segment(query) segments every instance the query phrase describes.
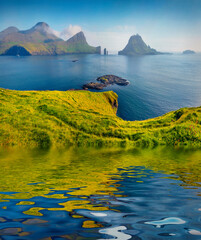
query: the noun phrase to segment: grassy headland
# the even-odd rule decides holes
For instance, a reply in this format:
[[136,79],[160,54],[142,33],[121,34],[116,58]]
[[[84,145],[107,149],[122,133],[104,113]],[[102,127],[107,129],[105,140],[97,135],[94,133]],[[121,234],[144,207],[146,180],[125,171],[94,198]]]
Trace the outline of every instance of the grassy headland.
[[157,118],[140,121],[125,121],[115,115],[118,107],[117,94],[111,91],[107,92],[100,92],[96,93],[87,91],[19,91],[0,89],[0,146],[48,147],[53,146],[58,147],[72,145],[95,146],[125,146],[132,147],[143,146],[169,145],[176,146],[186,145],[190,147],[201,147],[201,107],[193,108],[185,108],[174,111]]

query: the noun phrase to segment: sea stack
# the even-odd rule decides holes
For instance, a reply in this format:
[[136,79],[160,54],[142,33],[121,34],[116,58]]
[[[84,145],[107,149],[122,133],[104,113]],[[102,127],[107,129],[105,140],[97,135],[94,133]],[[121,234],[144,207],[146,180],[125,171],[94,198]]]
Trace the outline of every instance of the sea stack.
[[104,55],[108,55],[108,52],[106,48],[104,48]]
[[146,44],[143,40],[141,36],[137,34],[138,35],[135,35],[131,36],[129,40],[127,45],[126,46],[123,50],[118,52],[119,55],[153,55],[160,54],[162,53],[158,52],[154,49],[147,45]]
[[107,55],[107,51],[105,47],[104,50],[104,55]]

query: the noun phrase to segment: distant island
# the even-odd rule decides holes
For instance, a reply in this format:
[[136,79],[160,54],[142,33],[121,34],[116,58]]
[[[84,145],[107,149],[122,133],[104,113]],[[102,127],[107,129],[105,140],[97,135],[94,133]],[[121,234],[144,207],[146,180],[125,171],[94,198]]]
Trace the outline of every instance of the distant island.
[[129,84],[129,81],[120,77],[113,75],[104,75],[100,77],[99,76],[96,80],[99,82],[91,82],[83,85],[83,89],[87,90],[88,89],[92,89],[101,90],[106,87],[110,85],[116,84],[118,85],[125,86]]
[[192,50],[187,50],[183,51],[183,54],[195,54],[196,52]]
[[43,22],[40,22],[30,29],[23,31],[21,31],[15,27],[10,27],[0,32],[0,55],[17,55],[21,56],[34,55],[59,55],[71,53],[83,53],[96,54],[94,53],[101,54],[101,47],[93,47],[88,44],[84,35],[82,31],[76,34],[66,41],[62,39],[57,37],[47,23]]
[[141,36],[137,34],[138,35],[135,35],[131,36],[129,40],[127,45],[126,46],[123,50],[118,52],[119,55],[132,55],[136,56],[141,55],[152,55],[163,54],[159,52],[147,45],[146,44],[143,40]]

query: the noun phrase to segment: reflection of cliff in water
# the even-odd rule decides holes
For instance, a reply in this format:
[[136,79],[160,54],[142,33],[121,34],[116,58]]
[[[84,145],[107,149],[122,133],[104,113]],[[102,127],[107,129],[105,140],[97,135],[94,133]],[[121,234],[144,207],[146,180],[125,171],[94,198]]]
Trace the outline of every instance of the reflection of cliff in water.
[[[142,167],[157,172],[162,172],[165,174],[171,174],[170,178],[180,180],[183,187],[190,187],[188,186],[200,187],[201,177],[200,173],[201,169],[201,151],[194,151],[182,149],[176,149],[159,147],[154,149],[134,149],[130,150],[118,149],[68,149],[65,151],[58,151],[53,149],[45,150],[26,150],[16,149],[10,152],[0,148],[0,169],[4,169],[4,173],[0,175],[0,192],[7,190],[7,192],[19,192],[14,195],[7,196],[7,199],[13,198],[26,199],[35,196],[44,196],[50,193],[50,186],[59,191],[73,189],[74,195],[82,195],[89,196],[98,194],[105,195],[106,192],[112,196],[118,191],[116,184],[122,179],[121,173],[130,168],[137,167]],[[34,191],[36,185],[30,185],[30,183],[40,183],[37,191]],[[0,194],[0,201],[5,196]],[[115,175],[115,179],[111,177]],[[144,170],[141,171],[144,175]]]
[[24,47],[20,46],[12,46],[12,47],[7,50],[6,49],[5,55],[16,56],[29,56],[31,55],[30,52],[27,51]]

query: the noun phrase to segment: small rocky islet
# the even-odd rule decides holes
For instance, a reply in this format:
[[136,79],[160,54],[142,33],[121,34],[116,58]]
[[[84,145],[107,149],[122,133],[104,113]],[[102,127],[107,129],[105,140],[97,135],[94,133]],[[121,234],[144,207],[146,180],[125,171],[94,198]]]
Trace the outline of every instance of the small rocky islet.
[[92,82],[85,84],[84,84],[82,88],[86,90],[88,89],[92,89],[101,90],[106,87],[110,85],[116,84],[118,85],[125,86],[129,84],[129,81],[120,77],[113,75],[104,75],[100,77],[99,76],[96,80],[99,82]]
[[196,52],[192,50],[187,50],[183,51],[183,54],[195,54]]

